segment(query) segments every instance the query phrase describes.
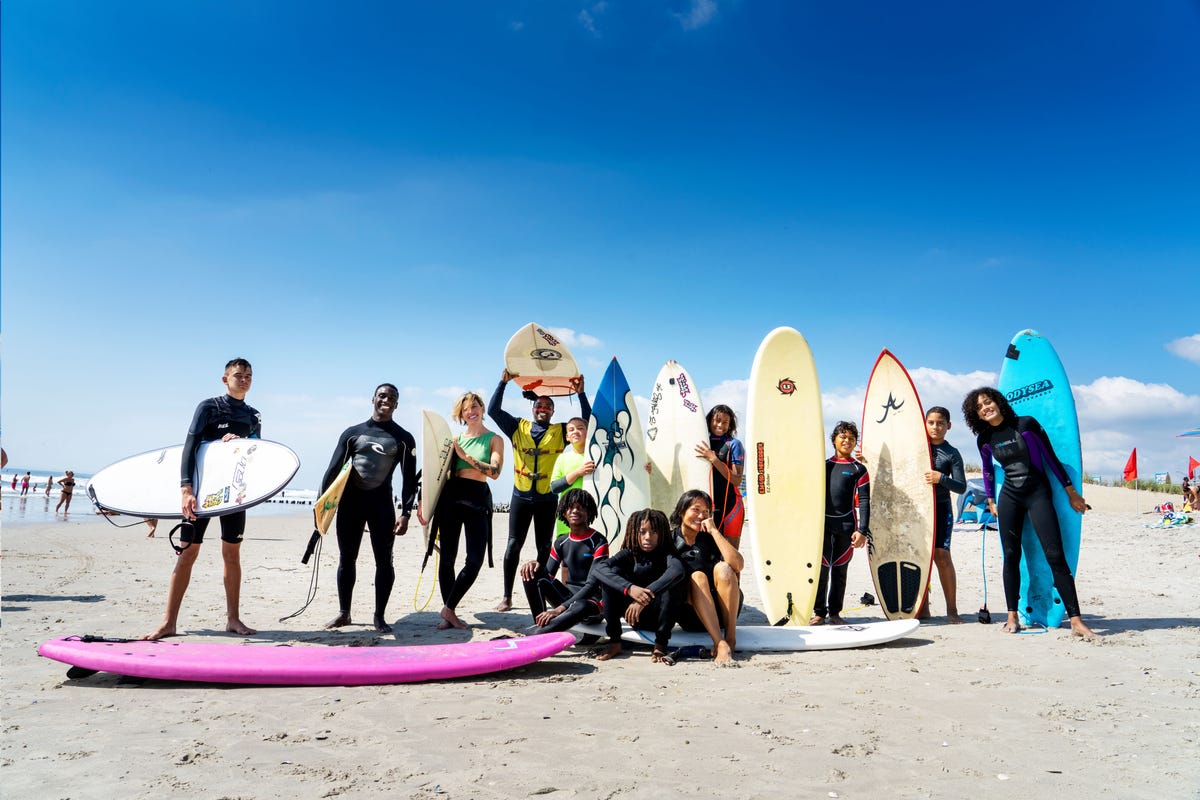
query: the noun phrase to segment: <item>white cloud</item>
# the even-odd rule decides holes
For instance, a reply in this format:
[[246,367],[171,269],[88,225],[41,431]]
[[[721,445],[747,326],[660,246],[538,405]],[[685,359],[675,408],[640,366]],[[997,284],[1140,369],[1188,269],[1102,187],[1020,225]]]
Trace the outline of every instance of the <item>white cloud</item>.
[[578,21],[583,28],[598,38],[601,34],[596,24],[596,17],[606,11],[607,3],[602,1],[592,4],[589,8],[581,10],[577,16]]
[[715,0],[691,0],[688,10],[683,13],[675,14],[682,28],[688,31],[696,30],[709,24],[716,16],[719,10]]
[[548,329],[564,343],[570,348],[593,348],[598,347],[602,344],[601,340],[588,334],[577,332],[572,329],[556,327],[552,327]]
[[1101,377],[1089,384],[1072,386],[1082,427],[1095,426],[1116,421],[1141,422],[1151,418],[1181,418],[1200,413],[1200,395],[1187,395],[1167,384],[1155,383],[1143,383],[1126,377]]
[[1182,358],[1200,365],[1200,334],[1196,334],[1191,336],[1178,339],[1168,342],[1165,346],[1168,351]]

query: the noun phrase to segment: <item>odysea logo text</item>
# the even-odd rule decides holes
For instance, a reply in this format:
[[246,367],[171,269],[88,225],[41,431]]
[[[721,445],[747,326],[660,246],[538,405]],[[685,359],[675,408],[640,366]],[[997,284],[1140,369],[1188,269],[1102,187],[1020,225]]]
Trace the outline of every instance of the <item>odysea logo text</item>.
[[1006,399],[1011,403],[1019,402],[1050,391],[1055,387],[1050,380],[1040,380],[1006,393]]

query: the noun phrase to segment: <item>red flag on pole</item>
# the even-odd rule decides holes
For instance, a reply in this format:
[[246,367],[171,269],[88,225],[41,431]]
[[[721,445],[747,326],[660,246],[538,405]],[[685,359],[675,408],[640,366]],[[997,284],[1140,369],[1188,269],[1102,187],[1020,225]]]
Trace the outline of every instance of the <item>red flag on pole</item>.
[[1195,471],[1197,467],[1200,467],[1200,461],[1197,461],[1194,457],[1189,457],[1188,476],[1189,479],[1195,479]]
[[1123,480],[1127,482],[1137,480],[1137,463],[1136,448],[1134,448],[1124,468],[1123,476]]

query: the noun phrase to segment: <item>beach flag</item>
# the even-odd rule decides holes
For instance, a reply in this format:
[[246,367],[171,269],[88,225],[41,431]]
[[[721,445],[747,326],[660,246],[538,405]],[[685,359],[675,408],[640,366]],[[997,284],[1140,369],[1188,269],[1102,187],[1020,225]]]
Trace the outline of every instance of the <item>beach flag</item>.
[[1123,481],[1137,481],[1137,463],[1136,448],[1134,448],[1124,468],[1123,477]]
[[1200,466],[1200,461],[1198,461],[1193,457],[1189,457],[1188,476],[1189,479],[1195,479],[1195,469]]

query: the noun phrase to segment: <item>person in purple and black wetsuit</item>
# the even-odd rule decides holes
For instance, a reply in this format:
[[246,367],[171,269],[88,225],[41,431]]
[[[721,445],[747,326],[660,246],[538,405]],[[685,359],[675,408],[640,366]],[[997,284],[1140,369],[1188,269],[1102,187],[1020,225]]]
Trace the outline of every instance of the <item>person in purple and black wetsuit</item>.
[[[1041,426],[1034,417],[1016,415],[1004,396],[992,387],[981,387],[970,392],[963,403],[962,411],[967,424],[976,435],[982,464],[989,511],[997,517],[1003,553],[1003,578],[1008,614],[1004,632],[1015,633],[1021,629],[1018,613],[1022,527],[1027,516],[1030,520],[1054,577],[1054,584],[1063,602],[1073,635],[1093,639],[1094,633],[1082,622],[1074,579],[1066,559],[1058,519],[1054,508],[1048,473],[1052,473],[1064,488],[1072,508],[1081,515],[1089,507],[1071,482]],[[994,463],[1003,466],[1005,478],[999,497],[995,498]]]

